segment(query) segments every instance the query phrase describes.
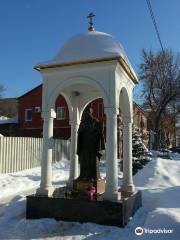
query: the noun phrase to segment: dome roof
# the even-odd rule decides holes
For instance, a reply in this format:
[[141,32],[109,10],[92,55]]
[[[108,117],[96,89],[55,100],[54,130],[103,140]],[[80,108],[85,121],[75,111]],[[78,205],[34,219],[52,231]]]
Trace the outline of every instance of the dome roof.
[[62,47],[58,53],[52,60],[45,62],[41,63],[40,65],[49,64],[47,65],[56,64],[62,64],[66,63],[84,61],[100,59],[105,58],[109,58],[121,56],[125,59],[127,63],[129,63],[123,48],[119,42],[113,38],[113,36],[109,34],[101,32],[93,31],[89,31],[85,33],[78,34],[69,39]]
[[39,70],[43,68],[55,67],[57,66],[68,65],[76,63],[91,62],[96,61],[101,61],[111,59],[109,60],[115,59],[122,58],[124,62],[126,70],[128,69],[134,77],[135,79],[137,78],[130,64],[123,48],[119,42],[111,35],[106,33],[95,31],[89,31],[85,33],[78,34],[67,40],[58,53],[52,60],[45,62],[40,63],[35,66],[35,69]]
[[54,59],[55,60],[62,62],[70,62],[88,60],[111,57],[120,56],[125,57],[125,54],[123,49],[121,45],[110,35],[109,34],[95,31],[90,31],[88,32],[76,35],[67,41],[61,49]]

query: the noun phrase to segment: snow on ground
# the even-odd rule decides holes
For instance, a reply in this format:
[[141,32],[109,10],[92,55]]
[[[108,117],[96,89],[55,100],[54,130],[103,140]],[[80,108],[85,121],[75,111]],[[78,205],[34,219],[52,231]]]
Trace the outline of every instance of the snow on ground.
[[[33,192],[36,190],[40,183],[40,167],[30,169],[21,171],[22,172],[18,172],[7,174],[0,174],[0,202],[1,202],[23,193],[24,194],[31,192]],[[55,185],[64,186],[68,178],[69,174],[69,160],[65,160],[60,162],[53,165],[53,184]]]
[[[179,157],[176,153],[176,160],[172,160],[157,158],[152,161],[141,171],[134,177],[134,182],[138,189],[142,190],[143,206],[144,210],[147,211],[143,224],[143,228],[156,229],[160,228],[173,229],[175,233],[163,236],[165,235],[162,234],[158,236],[150,234],[149,239],[180,239],[180,185],[180,174],[179,176],[180,170],[180,154]],[[148,239],[145,233],[141,239]]]
[[[13,239],[38,239],[79,240],[84,239],[93,240],[97,239],[106,240],[117,240],[121,239],[125,240],[144,239],[169,239],[176,240],[180,239],[180,189],[179,185],[180,179],[180,155],[176,154],[171,154],[173,160],[157,158],[154,159],[148,164],[134,177],[134,181],[138,189],[142,190],[143,203],[143,207],[138,210],[134,217],[124,229],[116,227],[105,226],[89,223],[82,224],[73,222],[56,221],[52,219],[28,220],[25,219],[25,205],[26,207],[25,195],[32,192],[39,186],[40,180],[40,167],[16,173],[6,174],[0,174],[0,240]],[[53,184],[57,186],[63,186],[68,178],[69,162],[67,160],[54,164],[53,169]],[[159,234],[161,233],[145,233],[140,236],[136,236],[134,231],[137,226],[141,226],[144,230],[160,229],[173,230],[173,233]],[[103,164],[101,164],[101,169],[104,173]]]

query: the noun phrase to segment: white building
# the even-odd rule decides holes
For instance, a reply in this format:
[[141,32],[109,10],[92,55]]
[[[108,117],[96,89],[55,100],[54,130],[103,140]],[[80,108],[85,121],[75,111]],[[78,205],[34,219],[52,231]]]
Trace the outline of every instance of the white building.
[[[52,147],[51,140],[53,136],[53,120],[56,116],[55,111],[55,102],[60,93],[64,96],[68,104],[71,128],[71,162],[69,183],[72,187],[73,180],[78,177],[78,160],[76,152],[77,142],[77,131],[82,113],[88,103],[97,98],[102,97],[104,102],[104,109],[107,121],[106,136],[106,179],[105,198],[112,201],[116,201],[120,198],[118,190],[120,189],[128,195],[133,193],[135,190],[132,177],[132,132],[133,110],[133,101],[132,103],[133,88],[138,81],[136,76],[120,43],[110,35],[106,33],[95,31],[91,21],[89,31],[74,36],[63,45],[58,53],[52,60],[38,64],[34,67],[41,73],[43,80],[43,94],[42,117],[44,119],[43,134],[43,153],[41,179],[40,187],[37,192],[37,195],[45,195],[50,196],[54,190],[52,183],[52,171],[51,167],[52,159]],[[123,171],[124,177],[122,186],[118,186],[117,161],[117,116],[121,108],[123,127]]]

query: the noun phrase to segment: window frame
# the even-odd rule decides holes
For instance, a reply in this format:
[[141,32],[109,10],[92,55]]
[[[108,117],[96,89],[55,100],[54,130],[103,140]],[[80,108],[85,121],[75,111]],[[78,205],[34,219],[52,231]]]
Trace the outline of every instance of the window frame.
[[[31,122],[32,120],[32,116],[33,112],[32,108],[27,108],[29,109],[25,109],[25,122]],[[28,111],[31,111],[31,119],[28,119],[27,116]]]
[[[56,115],[56,120],[66,120],[66,107],[64,106],[59,106],[58,108],[57,106]],[[61,111],[58,109],[64,109],[64,117],[58,117],[58,111]],[[61,112],[61,114],[62,114],[62,113]]]

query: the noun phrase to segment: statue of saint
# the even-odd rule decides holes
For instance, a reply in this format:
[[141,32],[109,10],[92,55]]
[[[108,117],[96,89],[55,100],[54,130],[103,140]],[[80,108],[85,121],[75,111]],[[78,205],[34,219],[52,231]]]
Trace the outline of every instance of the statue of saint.
[[97,120],[92,116],[92,110],[90,107],[84,114],[81,120],[81,121],[78,132],[77,153],[79,157],[80,169],[80,175],[78,179],[87,180],[96,180],[100,179],[99,167],[99,163],[100,159],[102,156],[101,151],[105,149],[105,145],[103,133],[103,124]]

